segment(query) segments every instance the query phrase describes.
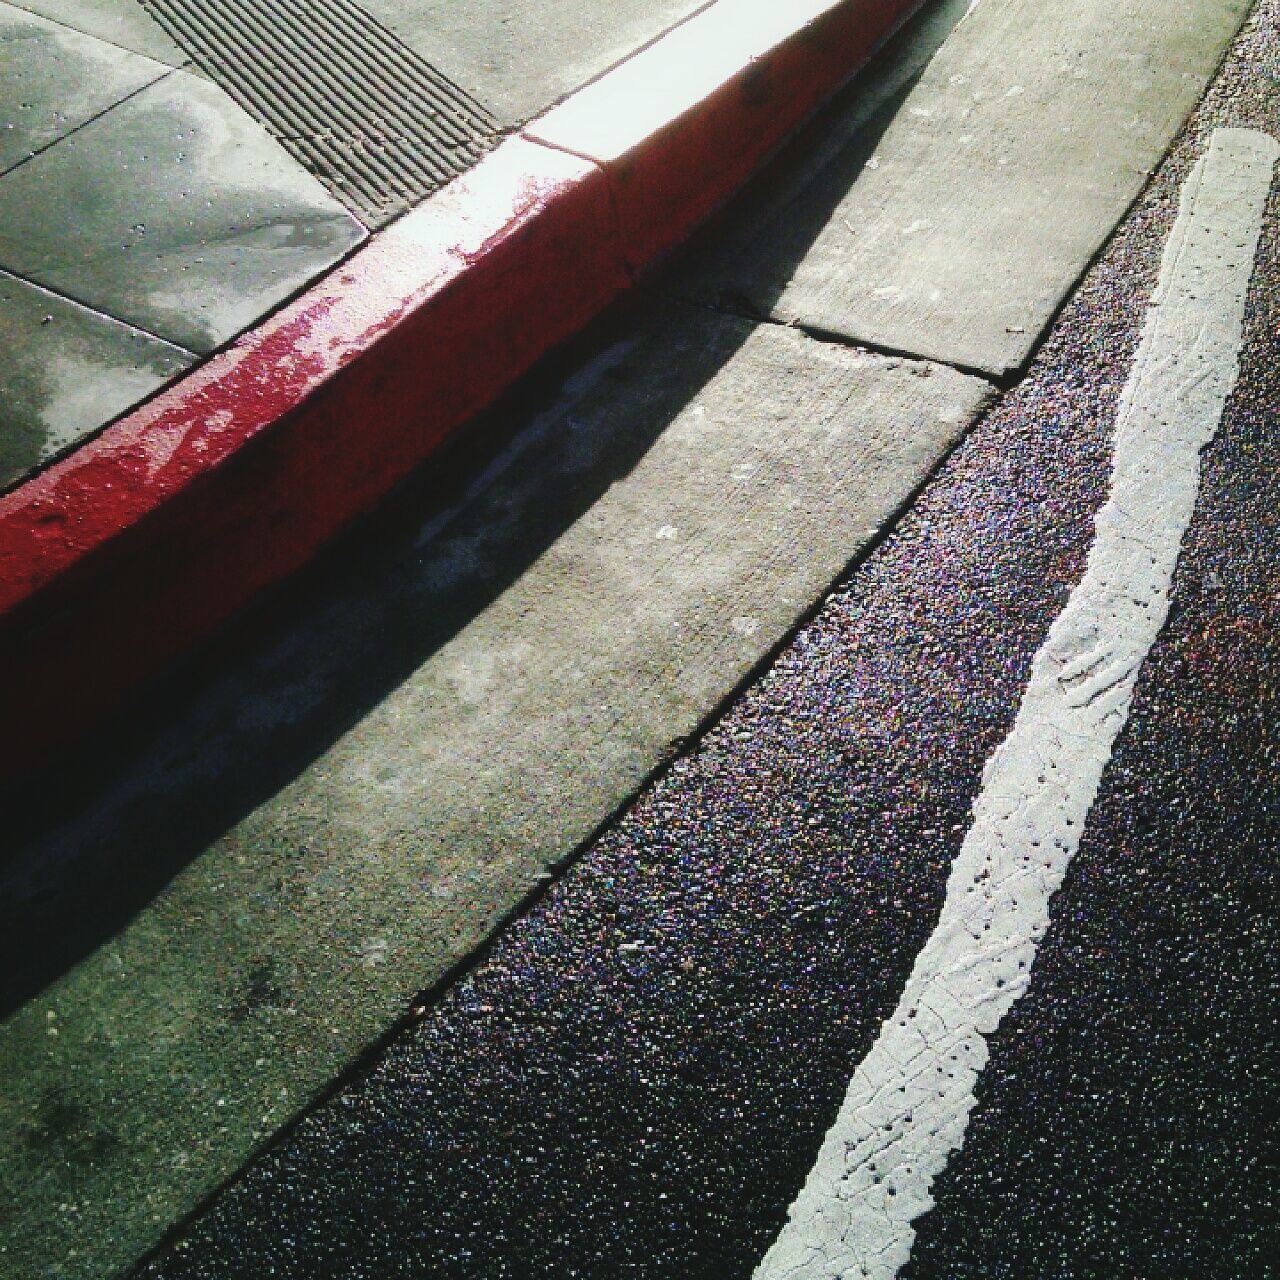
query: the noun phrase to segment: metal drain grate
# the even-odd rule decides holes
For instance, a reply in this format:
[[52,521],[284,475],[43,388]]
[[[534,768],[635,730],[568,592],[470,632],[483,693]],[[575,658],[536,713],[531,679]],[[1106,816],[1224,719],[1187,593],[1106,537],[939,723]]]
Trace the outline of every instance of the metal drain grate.
[[472,165],[495,142],[500,126],[483,106],[418,55],[352,0],[142,0],[143,4],[200,69],[264,125],[297,160],[317,176],[358,217],[375,228],[417,202]]

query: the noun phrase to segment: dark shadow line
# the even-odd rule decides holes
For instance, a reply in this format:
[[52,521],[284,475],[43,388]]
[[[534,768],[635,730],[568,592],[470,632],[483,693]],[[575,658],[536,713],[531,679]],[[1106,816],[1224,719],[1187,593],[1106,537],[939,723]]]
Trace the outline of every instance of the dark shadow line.
[[[537,437],[540,414],[557,404],[568,378],[630,333],[668,286],[691,261],[688,253],[678,255],[646,290],[636,291],[581,336],[552,356],[397,490],[376,514],[353,525],[292,581],[273,591],[153,685],[76,751],[22,786],[0,794],[8,852],[0,855],[0,1018],[21,1006],[122,929],[207,847],[290,783],[503,592],[619,478],[633,469],[687,401],[719,371],[752,330],[735,316],[736,340],[724,335],[681,369],[672,396],[626,438],[595,442],[601,452],[589,480],[568,486],[556,475],[526,508],[533,518],[505,535],[501,559],[439,591],[421,579],[423,529],[455,507],[461,523],[476,477]],[[795,143],[801,150],[857,99],[856,79]],[[764,170],[743,198],[746,205],[771,196],[786,155]],[[893,114],[888,108],[858,131],[855,148],[869,156]],[[782,275],[792,270],[808,245],[791,240],[776,265]],[[704,246],[724,234],[727,218],[719,218],[698,240]],[[282,698],[302,702],[283,714],[269,704]],[[300,674],[322,690],[297,690]]]

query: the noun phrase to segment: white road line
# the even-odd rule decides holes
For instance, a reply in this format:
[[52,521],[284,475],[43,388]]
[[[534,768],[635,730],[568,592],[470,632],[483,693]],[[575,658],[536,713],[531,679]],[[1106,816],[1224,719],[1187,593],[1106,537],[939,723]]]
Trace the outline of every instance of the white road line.
[[1138,670],[1166,620],[1176,563],[1200,485],[1200,452],[1213,438],[1237,374],[1245,302],[1279,145],[1264,133],[1220,129],[1186,182],[1137,357],[1118,411],[1110,495],[1099,515],[1086,570],[1033,662],[1030,680],[1010,734],[988,762],[970,828],[953,868],[938,925],[918,957],[897,1009],[856,1071],[837,1119],[779,1237],[755,1273],[758,1280],[829,1280],[833,1277],[894,1277],[909,1258],[915,1235],[912,1222],[932,1207],[931,1184],[963,1139],[979,1073],[988,1059],[986,1039],[1026,988],[1038,943],[1049,922],[1049,903],[1075,851],[1117,735],[1127,720]]

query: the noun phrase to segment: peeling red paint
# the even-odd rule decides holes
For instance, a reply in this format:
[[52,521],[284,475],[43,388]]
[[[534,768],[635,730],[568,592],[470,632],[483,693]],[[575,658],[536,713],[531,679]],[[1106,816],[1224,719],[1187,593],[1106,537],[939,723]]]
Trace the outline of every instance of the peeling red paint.
[[[380,234],[332,275],[160,396],[0,501],[0,722],[13,727],[0,741],[0,772],[9,776],[37,765],[263,589],[297,568],[344,523],[361,513],[548,350],[577,330],[734,191],[793,128],[852,72],[918,0],[808,0],[809,18],[792,18],[756,0],[721,0],[675,31],[687,34],[694,23],[733,34],[732,48],[744,48],[741,15],[764,15],[759,30],[780,32],[775,44],[750,49],[713,90],[690,95],[688,66],[663,66],[665,37],[587,88],[522,137],[509,140],[462,178]],[[596,164],[580,157],[590,151],[555,133],[575,99],[610,102],[618,123],[635,96],[610,87],[644,61],[656,69],[644,100],[661,118],[644,138]]]
[[606,182],[595,165],[518,138],[509,142],[429,204],[395,224],[330,277],[252,333],[82,448],[0,501],[0,719],[23,729],[5,736],[0,766],[7,774],[44,756],[54,744],[124,698],[130,689],[270,584],[299,566],[341,525],[364,510],[555,343],[575,331],[626,286]]

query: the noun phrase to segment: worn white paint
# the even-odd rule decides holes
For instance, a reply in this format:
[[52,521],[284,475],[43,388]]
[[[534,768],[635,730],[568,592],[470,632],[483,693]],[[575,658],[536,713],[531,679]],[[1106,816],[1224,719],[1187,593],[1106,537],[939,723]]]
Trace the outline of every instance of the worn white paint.
[[970,829],[954,865],[938,926],[921,952],[896,1011],[859,1067],[783,1232],[756,1272],[758,1280],[829,1280],[833,1277],[894,1277],[911,1254],[915,1220],[933,1205],[930,1185],[962,1142],[989,1036],[1026,988],[1036,948],[1049,922],[1049,904],[1074,853],[1117,735],[1127,720],[1138,670],[1166,620],[1175,567],[1198,493],[1201,451],[1214,435],[1237,372],[1244,304],[1279,146],[1272,138],[1247,130],[1219,130],[1186,184],[1132,374],[1123,394],[1117,423],[1111,492],[1099,515],[1086,573],[1039,651],[1012,731],[988,763]]

